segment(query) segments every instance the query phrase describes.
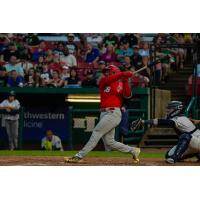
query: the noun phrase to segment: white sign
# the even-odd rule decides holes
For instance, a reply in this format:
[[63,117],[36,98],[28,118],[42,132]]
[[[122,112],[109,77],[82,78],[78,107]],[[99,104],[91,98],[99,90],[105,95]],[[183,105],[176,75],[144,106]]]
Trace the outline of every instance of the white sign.
[[85,129],[84,132],[92,132],[95,127],[95,122],[97,118],[98,120],[98,117],[90,117],[86,116],[85,118],[73,118],[73,123],[74,121],[73,128]]

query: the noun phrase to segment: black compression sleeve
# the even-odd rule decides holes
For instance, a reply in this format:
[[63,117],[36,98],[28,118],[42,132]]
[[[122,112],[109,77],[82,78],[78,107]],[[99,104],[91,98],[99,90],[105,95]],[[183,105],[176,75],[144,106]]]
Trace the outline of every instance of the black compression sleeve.
[[158,125],[168,126],[172,126],[172,128],[175,124],[176,123],[172,120],[168,119],[158,119]]
[[144,124],[150,125],[154,125],[154,120],[152,119],[148,120],[144,120]]
[[143,123],[149,125],[157,125],[160,126],[158,125],[163,126],[169,126],[173,127],[175,124],[176,123],[172,120],[168,119],[152,119],[148,120],[144,120]]

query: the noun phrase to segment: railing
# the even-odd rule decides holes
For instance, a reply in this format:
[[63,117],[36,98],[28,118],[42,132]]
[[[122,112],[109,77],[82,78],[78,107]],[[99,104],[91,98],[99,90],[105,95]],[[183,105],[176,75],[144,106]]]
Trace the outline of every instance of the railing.
[[[160,48],[165,49],[169,48],[176,49],[181,48],[188,49],[192,49],[192,65],[194,68],[194,77],[195,77],[193,81],[193,94],[192,94],[195,98],[196,94],[196,85],[194,84],[196,80],[197,74],[197,69],[196,71],[197,63],[197,55],[199,51],[199,47],[197,43],[187,44],[157,44],[153,43],[151,44],[150,45],[150,60],[152,63],[156,61],[156,53]],[[155,88],[159,88],[160,87],[156,85],[155,78],[156,76],[155,71],[155,67],[154,65],[151,69],[151,75],[152,79],[150,81],[150,104],[151,106],[153,101],[155,104]],[[155,116],[155,105],[154,107],[150,107],[150,114],[151,118],[154,118]]]

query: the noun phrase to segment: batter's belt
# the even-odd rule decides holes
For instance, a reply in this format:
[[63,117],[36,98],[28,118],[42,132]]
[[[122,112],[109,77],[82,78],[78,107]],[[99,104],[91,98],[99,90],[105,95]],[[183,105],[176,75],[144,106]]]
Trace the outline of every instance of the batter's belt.
[[120,108],[114,107],[109,107],[107,108],[101,108],[101,112],[105,112],[112,111]]

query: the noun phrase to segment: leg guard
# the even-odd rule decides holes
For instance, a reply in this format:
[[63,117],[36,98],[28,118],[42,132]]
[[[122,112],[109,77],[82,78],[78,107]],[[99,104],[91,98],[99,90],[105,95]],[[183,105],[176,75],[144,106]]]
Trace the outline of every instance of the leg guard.
[[183,134],[179,137],[179,138],[178,142],[176,146],[176,148],[173,155],[171,157],[174,161],[175,162],[180,161],[182,157],[182,156],[187,149],[189,145],[190,141],[192,137],[190,134],[185,133]]

